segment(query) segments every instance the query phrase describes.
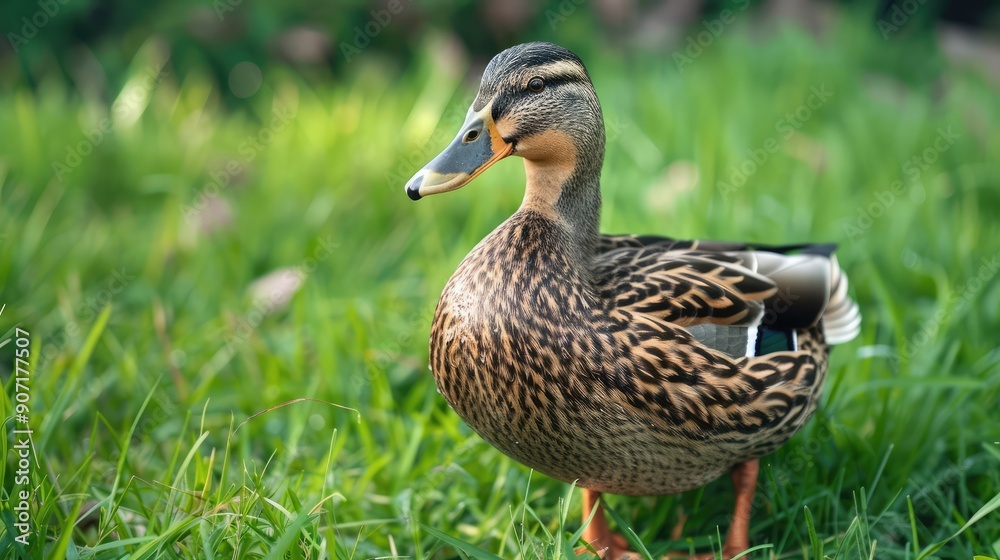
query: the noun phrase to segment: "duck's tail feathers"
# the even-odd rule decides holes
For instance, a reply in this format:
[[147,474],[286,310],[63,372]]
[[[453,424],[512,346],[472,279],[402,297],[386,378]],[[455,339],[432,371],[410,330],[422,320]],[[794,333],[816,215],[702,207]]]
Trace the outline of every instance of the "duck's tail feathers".
[[776,248],[787,252],[781,254],[767,250],[760,250],[752,253],[756,258],[756,272],[769,278],[778,288],[777,292],[765,301],[762,326],[780,330],[793,330],[811,327],[820,322],[826,343],[832,345],[844,343],[856,337],[860,333],[861,319],[859,307],[849,296],[847,276],[840,267],[834,253],[835,245],[829,244],[804,246],[789,246]]
[[861,328],[861,317],[859,306],[851,298],[848,293],[848,280],[846,275],[839,266],[835,256],[831,254],[831,293],[830,298],[822,317],[822,325],[827,345],[835,345],[845,343],[857,337]]

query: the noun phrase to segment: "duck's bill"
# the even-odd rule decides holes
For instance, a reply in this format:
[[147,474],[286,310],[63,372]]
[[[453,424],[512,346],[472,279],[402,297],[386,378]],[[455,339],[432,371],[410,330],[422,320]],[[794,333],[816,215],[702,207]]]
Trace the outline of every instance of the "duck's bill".
[[495,163],[513,152],[513,144],[506,143],[497,131],[491,115],[491,104],[476,113],[470,112],[455,139],[449,146],[409,180],[406,185],[406,194],[415,201],[425,196],[455,190],[467,184]]

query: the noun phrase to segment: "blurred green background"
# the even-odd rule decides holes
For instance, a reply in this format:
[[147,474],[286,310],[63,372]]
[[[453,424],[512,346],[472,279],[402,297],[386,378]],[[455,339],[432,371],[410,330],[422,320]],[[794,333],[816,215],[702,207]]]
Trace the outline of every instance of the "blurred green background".
[[[835,241],[865,318],[860,339],[835,350],[824,399],[814,419],[784,448],[764,459],[750,536],[760,558],[890,558],[1000,556],[1000,279],[1000,41],[1000,12],[994,3],[908,1],[887,3],[602,1],[445,3],[216,0],[148,3],[46,0],[4,3],[0,13],[0,292],[0,381],[4,383],[0,510],[0,558],[566,558],[580,523],[579,491],[531,472],[487,446],[445,405],[426,367],[430,318],[440,290],[466,252],[518,207],[524,182],[520,161],[503,161],[462,191],[413,204],[402,184],[454,137],[491,55],[522,40],[548,40],[569,47],[584,58],[604,107],[609,142],[603,177],[603,230],[772,243]],[[652,552],[717,548],[731,512],[732,490],[725,479],[696,492],[661,498],[609,497],[609,504]],[[26,481],[19,479],[17,398],[27,391],[33,452]],[[28,545],[17,542],[20,491],[30,491]],[[30,348],[29,377],[19,388],[14,349],[23,341]],[[682,541],[671,541],[671,529],[686,516]]]

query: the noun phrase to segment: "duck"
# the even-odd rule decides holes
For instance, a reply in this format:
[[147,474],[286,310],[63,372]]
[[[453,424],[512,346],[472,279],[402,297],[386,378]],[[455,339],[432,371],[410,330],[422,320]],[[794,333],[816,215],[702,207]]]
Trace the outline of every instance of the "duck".
[[453,410],[490,445],[529,468],[582,489],[585,549],[605,559],[638,558],[621,536],[611,531],[601,505],[602,495],[655,496],[689,492],[729,473],[735,488],[735,505],[721,553],[728,559],[746,550],[760,458],[783,446],[806,422],[817,406],[827,372],[830,347],[853,339],[860,332],[861,318],[831,244],[762,245],[751,243],[677,239],[654,235],[600,234],[601,176],[605,147],[605,128],[601,105],[586,67],[574,52],[549,42],[530,42],[502,50],[486,65],[477,94],[455,139],[406,183],[405,192],[413,200],[460,189],[506,156],[522,157],[525,171],[524,197],[518,209],[468,253],[443,289],[430,326],[429,363],[438,390]]

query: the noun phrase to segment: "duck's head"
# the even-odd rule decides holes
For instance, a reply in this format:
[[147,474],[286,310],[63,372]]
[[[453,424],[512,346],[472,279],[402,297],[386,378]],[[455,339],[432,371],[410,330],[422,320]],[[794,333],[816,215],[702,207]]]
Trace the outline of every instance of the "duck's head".
[[558,197],[562,188],[575,176],[586,175],[596,183],[604,154],[604,127],[600,105],[588,74],[581,60],[569,50],[551,43],[533,42],[509,48],[494,57],[485,70],[478,93],[457,136],[449,146],[408,181],[406,191],[410,199],[417,200],[424,196],[455,190],[467,184],[496,162],[510,155],[522,156],[526,161],[529,188],[545,192],[535,193],[553,199]]

